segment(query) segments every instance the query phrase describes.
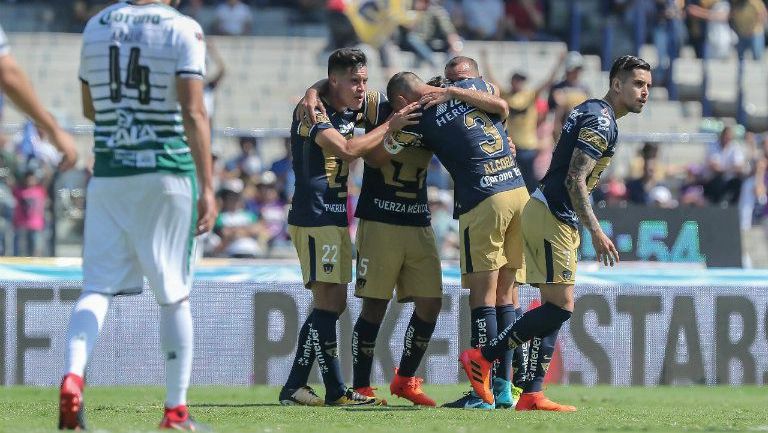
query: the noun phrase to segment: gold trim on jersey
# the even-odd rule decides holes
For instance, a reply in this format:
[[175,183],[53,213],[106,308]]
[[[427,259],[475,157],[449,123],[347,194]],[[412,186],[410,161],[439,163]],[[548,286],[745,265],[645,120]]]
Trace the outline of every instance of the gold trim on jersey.
[[603,135],[591,128],[584,127],[579,130],[578,139],[594,147],[601,152],[606,152],[608,145],[608,141]]
[[379,105],[381,94],[376,91],[367,91],[366,94],[366,100],[365,115],[367,120],[370,124],[375,125],[378,123],[379,109]]
[[464,122],[466,127],[471,129],[479,124],[483,132],[488,139],[479,143],[481,149],[491,156],[497,153],[503,149],[503,140],[498,130],[495,126],[493,122],[486,113],[475,109],[474,109],[464,114]]
[[[404,152],[400,153],[392,158],[390,162],[381,166],[380,169],[385,184],[396,189],[395,196],[408,199],[418,199],[418,192],[424,185],[427,173],[427,168],[432,156],[432,152],[425,149],[413,148],[409,148]],[[409,189],[416,192],[403,191],[402,189]]]
[[596,164],[589,176],[587,177],[586,184],[588,191],[592,191],[596,187],[601,175],[610,164],[612,157],[610,156],[606,156],[599,159]]
[[328,187],[332,189],[340,189],[344,188],[346,190],[338,192],[338,197],[343,198],[347,197],[346,184],[347,186],[347,178],[349,174],[349,166],[347,162],[322,148],[324,159],[324,165]]

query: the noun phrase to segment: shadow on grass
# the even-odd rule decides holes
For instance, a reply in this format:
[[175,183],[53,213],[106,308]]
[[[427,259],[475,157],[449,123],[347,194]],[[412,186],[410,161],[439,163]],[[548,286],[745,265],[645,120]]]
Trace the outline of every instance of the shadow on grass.
[[198,404],[192,404],[188,407],[207,408],[237,408],[260,407],[283,407],[283,405],[276,403],[255,403],[241,404],[219,403],[202,403]]
[[373,411],[374,412],[381,411],[379,412],[390,411],[418,411],[423,409],[418,407],[412,406],[378,406],[376,407],[346,407],[342,408],[343,410],[356,412],[360,411],[361,412]]

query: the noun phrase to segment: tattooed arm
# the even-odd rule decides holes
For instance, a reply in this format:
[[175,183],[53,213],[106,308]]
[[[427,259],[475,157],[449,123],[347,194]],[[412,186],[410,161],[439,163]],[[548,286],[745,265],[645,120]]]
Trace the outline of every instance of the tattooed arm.
[[587,187],[586,183],[588,176],[592,173],[597,161],[579,148],[575,148],[570,163],[565,183],[572,205],[582,224],[592,233],[601,229],[592,208],[590,198],[590,192]]
[[575,148],[570,163],[565,183],[572,205],[582,224],[591,234],[593,245],[597,254],[598,261],[602,261],[606,265],[612,266],[619,261],[618,252],[610,239],[604,234],[594,213],[590,200],[590,192],[587,186],[587,179],[595,168],[597,161],[579,148]]

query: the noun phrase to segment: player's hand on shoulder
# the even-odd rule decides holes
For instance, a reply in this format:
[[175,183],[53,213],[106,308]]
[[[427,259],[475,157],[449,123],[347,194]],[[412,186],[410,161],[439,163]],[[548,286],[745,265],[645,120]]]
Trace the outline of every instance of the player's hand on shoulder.
[[315,89],[309,88],[298,104],[296,112],[296,120],[300,120],[305,118],[309,118],[310,124],[314,125],[318,121],[317,114],[320,113],[327,116],[327,114],[324,106],[320,99],[319,94]]
[[611,266],[612,267],[619,262],[619,254],[613,243],[607,235],[601,230],[599,230],[592,234],[592,241],[596,254],[597,260],[607,266]]
[[420,102],[413,102],[400,110],[392,114],[389,120],[390,126],[390,130],[394,131],[398,131],[406,127],[406,126],[418,124],[422,113],[420,109],[421,107]]
[[196,226],[196,234],[200,235],[211,230],[215,222],[217,215],[216,201],[212,189],[201,192],[197,202],[198,218]]
[[52,142],[62,155],[62,158],[59,164],[58,169],[61,171],[66,171],[72,169],[77,162],[78,157],[75,145],[74,138],[68,133],[61,129],[57,129],[53,133],[51,137]]

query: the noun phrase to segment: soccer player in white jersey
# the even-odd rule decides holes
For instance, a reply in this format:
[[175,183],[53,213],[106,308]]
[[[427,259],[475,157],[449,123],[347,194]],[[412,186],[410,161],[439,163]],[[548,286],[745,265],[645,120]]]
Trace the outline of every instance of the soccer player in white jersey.
[[0,88],[21,111],[28,115],[62,154],[62,158],[59,168],[65,170],[73,168],[77,160],[77,154],[72,136],[65,132],[56,121],[43,107],[26,75],[13,58],[6,35],[0,26]]
[[173,8],[178,0],[138,0],[113,4],[92,18],[84,30],[80,72],[84,115],[95,122],[94,175],[88,186],[83,259],[84,289],[73,310],[67,335],[65,372],[60,391],[60,429],[83,429],[83,379],[87,362],[105,318],[110,303],[115,296],[141,293],[145,276],[160,306],[160,341],[166,366],[166,386],[165,413],[159,428],[199,430],[199,426],[188,415],[186,396],[191,374],[193,335],[189,298],[192,277],[191,262],[195,236],[210,230],[216,214],[212,184],[209,124],[203,101],[203,77],[205,73],[205,41],[199,25]]

